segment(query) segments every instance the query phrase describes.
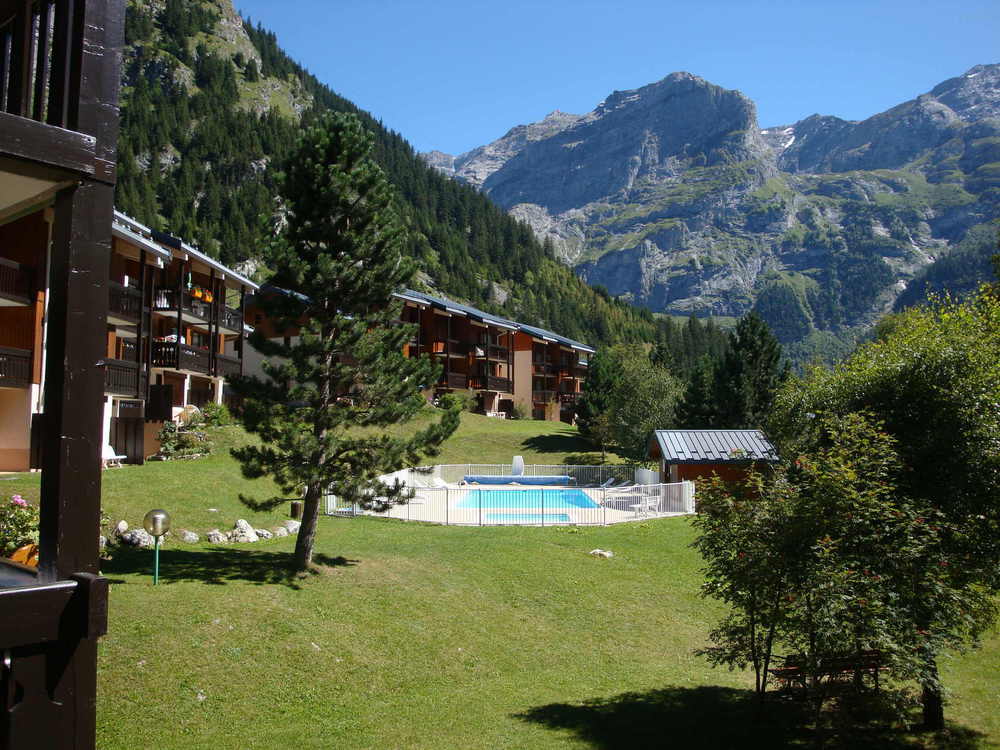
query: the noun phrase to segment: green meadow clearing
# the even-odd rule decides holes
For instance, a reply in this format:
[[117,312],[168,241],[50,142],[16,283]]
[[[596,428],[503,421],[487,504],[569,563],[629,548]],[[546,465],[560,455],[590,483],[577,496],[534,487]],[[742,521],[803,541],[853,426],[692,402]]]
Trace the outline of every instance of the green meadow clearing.
[[[468,528],[410,524],[380,519],[322,518],[317,536],[317,572],[300,578],[287,573],[292,537],[239,546],[167,542],[161,554],[161,586],[150,585],[150,550],[120,550],[102,568],[112,582],[109,634],[100,642],[98,748],[119,748],[727,748],[816,747],[817,741],[796,701],[773,701],[759,718],[750,699],[750,674],[710,668],[696,653],[722,609],[699,597],[700,567],[689,518],[672,518],[604,528]],[[258,526],[276,526],[282,514],[254,514],[239,506],[238,492],[273,493],[270,483],[244,481],[232,459],[222,451],[200,461],[156,463],[104,472],[104,506],[114,521],[124,516],[134,526],[148,508],[163,506],[174,514],[176,528],[229,528],[238,516]],[[1000,747],[1000,640],[994,632],[979,651],[948,660],[943,673],[953,695],[947,709],[950,731],[940,738],[870,724],[824,734],[825,747]],[[556,463],[587,448],[571,427],[537,422],[497,422],[464,414],[461,431],[449,441],[437,462],[502,461],[519,452],[530,462]],[[37,476],[19,474],[0,489],[37,498]],[[236,427],[215,432],[220,449],[247,439]],[[594,547],[615,551],[611,560],[589,556]]]

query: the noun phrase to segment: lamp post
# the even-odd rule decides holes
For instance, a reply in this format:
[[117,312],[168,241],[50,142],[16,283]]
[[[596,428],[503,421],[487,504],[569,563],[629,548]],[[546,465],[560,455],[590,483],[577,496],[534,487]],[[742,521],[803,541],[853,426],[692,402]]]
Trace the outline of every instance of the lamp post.
[[154,562],[153,585],[158,584],[159,562],[159,549],[162,536],[170,529],[170,517],[168,513],[161,509],[155,509],[148,512],[143,519],[143,525],[146,531],[154,537]]

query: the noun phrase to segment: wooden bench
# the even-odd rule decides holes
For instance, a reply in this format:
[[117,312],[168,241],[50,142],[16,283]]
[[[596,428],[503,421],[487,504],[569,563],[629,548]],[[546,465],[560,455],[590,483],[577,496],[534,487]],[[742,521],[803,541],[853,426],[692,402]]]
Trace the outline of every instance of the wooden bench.
[[804,690],[808,687],[810,678],[829,684],[845,684],[853,682],[857,677],[867,676],[872,678],[876,689],[878,689],[879,673],[886,670],[881,653],[876,650],[867,650],[859,653],[831,656],[821,659],[815,672],[809,672],[804,655],[796,654],[784,657],[782,666],[768,669],[780,689],[791,689],[800,688]]

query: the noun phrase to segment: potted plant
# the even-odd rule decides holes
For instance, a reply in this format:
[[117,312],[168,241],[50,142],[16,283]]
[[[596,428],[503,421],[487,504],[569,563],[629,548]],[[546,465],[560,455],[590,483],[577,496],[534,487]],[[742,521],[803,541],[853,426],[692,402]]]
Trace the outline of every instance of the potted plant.
[[199,287],[196,286],[192,291],[192,295],[195,299],[199,299],[199,300],[203,298],[203,290]]
[[212,291],[205,290],[204,295],[204,301],[207,303],[212,303],[214,298]]

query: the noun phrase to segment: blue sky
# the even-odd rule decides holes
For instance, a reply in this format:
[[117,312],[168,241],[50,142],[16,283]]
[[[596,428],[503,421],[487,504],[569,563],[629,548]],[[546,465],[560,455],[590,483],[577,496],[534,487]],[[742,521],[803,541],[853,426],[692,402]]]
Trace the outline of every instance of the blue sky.
[[536,121],[555,109],[576,113],[588,112],[611,91],[636,88],[683,69],[727,88],[738,89],[756,102],[762,127],[791,123],[816,112],[860,120],[915,96],[979,63],[1000,62],[1000,3],[995,0],[898,0],[764,2],[757,0],[618,1],[480,2],[473,0],[296,0],[234,0],[237,9],[276,33],[281,47],[331,88],[372,113],[422,151],[434,149],[457,154],[496,139],[514,125]]

